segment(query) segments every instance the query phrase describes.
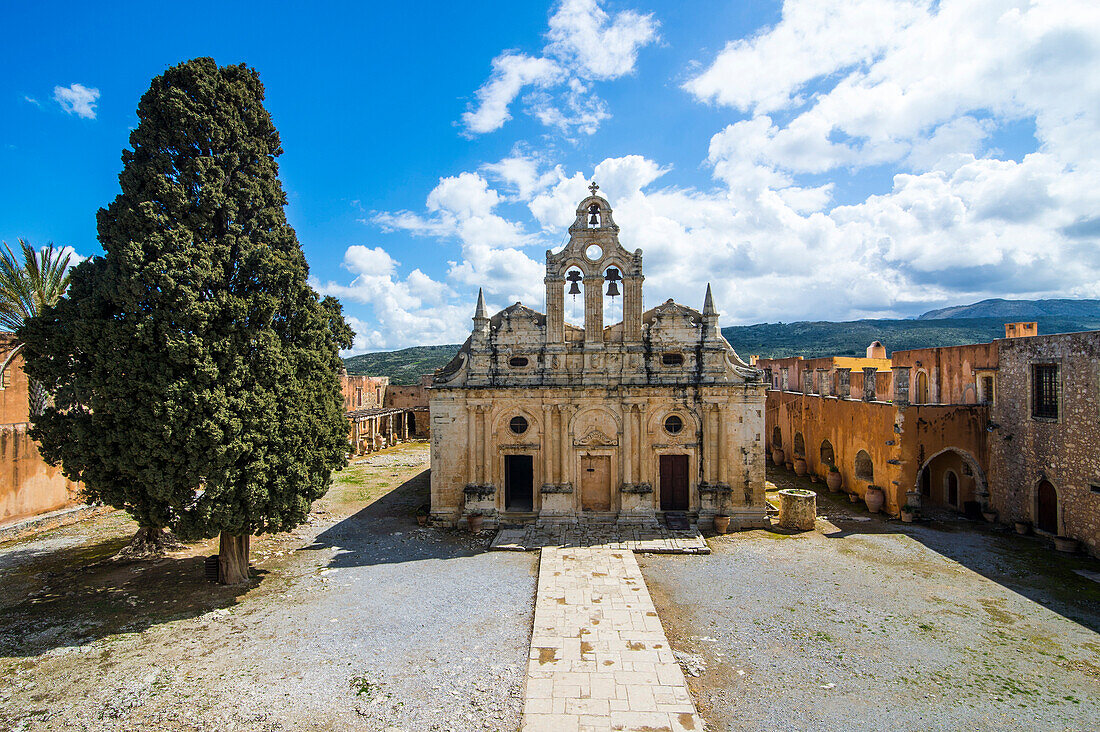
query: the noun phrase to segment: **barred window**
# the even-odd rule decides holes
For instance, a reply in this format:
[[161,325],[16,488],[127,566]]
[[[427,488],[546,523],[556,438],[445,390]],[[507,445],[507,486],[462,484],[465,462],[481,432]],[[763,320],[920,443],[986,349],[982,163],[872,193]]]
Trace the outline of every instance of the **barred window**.
[[1037,364],[1033,367],[1033,401],[1032,416],[1037,418],[1058,419],[1058,366],[1054,364]]
[[990,376],[985,376],[982,378],[983,394],[983,401],[991,405],[994,401],[994,377]]

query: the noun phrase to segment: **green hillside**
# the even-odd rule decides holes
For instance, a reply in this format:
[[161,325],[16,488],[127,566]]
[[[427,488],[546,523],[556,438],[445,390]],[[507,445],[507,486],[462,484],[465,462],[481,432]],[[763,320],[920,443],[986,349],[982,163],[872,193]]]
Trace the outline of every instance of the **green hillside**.
[[[931,320],[864,320],[844,322],[816,322],[772,323],[722,328],[723,333],[744,360],[752,354],[767,358],[798,355],[807,357],[826,356],[863,356],[868,344],[875,340],[881,341],[889,351],[989,342],[1004,335],[1004,318],[953,318]],[[369,353],[344,359],[349,373],[389,376],[393,384],[405,385],[418,383],[420,377],[446,364],[458,350],[459,344],[414,347],[392,352]],[[1100,329],[1100,318],[1038,317],[1039,333],[1044,334]]]

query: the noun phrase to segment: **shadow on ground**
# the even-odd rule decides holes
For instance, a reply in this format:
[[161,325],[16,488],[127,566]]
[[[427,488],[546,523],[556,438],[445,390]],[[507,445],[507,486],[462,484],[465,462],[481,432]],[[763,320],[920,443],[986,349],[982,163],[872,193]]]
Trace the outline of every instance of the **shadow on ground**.
[[234,604],[237,597],[257,586],[264,573],[253,569],[253,580],[239,586],[220,586],[204,580],[203,556],[170,557],[156,560],[116,561],[111,558],[129,541],[130,536],[118,536],[88,544],[55,550],[28,557],[0,575],[0,656],[35,656],[55,648],[81,645],[109,635],[141,631],[156,624],[193,617]]
[[436,559],[452,559],[477,555],[486,552],[493,532],[474,534],[457,530],[418,526],[415,516],[416,508],[428,503],[430,495],[430,470],[424,470],[364,508],[319,534],[312,543],[299,551],[337,551],[327,566],[331,568],[358,567]]
[[[795,487],[816,491],[818,515],[825,517],[840,530],[822,533],[828,538],[843,538],[856,535],[903,534],[935,552],[1096,632],[1100,632],[1100,584],[1078,574],[1074,570],[1100,571],[1100,561],[1084,555],[1067,555],[1056,552],[1049,540],[1034,536],[1019,536],[1009,527],[971,520],[944,512],[937,512],[934,519],[908,524],[868,512],[863,502],[851,503],[845,493],[830,493],[825,485],[769,464],[766,477],[780,488]],[[787,533],[773,528],[773,532]]]

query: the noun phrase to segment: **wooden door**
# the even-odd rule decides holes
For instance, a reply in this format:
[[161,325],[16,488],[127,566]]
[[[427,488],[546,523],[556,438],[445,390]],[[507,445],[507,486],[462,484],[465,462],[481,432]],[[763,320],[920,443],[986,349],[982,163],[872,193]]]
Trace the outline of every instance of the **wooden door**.
[[1057,534],[1057,499],[1056,492],[1052,484],[1044,480],[1038,485],[1037,508],[1037,528],[1050,533]]
[[610,456],[581,456],[581,497],[582,509],[586,511],[611,511],[611,479]]
[[685,511],[689,510],[688,479],[688,455],[661,455],[660,460],[660,479],[661,511]]

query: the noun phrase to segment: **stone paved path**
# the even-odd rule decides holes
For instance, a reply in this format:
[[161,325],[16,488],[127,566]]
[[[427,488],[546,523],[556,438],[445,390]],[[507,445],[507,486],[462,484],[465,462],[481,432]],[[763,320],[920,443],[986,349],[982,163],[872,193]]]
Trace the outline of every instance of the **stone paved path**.
[[525,700],[523,732],[665,731],[703,730],[681,670],[671,650],[632,551],[602,547],[549,547],[542,549]]
[[588,524],[582,522],[577,524],[530,525],[515,529],[503,529],[498,532],[490,547],[494,550],[526,551],[540,549],[544,547],[603,547],[621,550],[666,554],[710,554],[711,550],[697,528],[682,530],[670,530],[662,525],[642,526],[607,524],[600,523]]

